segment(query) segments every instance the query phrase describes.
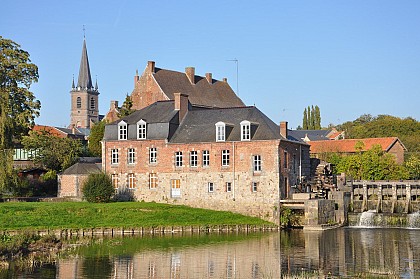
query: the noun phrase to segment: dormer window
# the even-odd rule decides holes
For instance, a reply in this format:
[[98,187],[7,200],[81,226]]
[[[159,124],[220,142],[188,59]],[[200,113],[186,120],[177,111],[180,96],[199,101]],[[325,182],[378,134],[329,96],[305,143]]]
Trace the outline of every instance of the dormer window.
[[137,139],[146,139],[146,135],[147,129],[146,131],[147,124],[142,118],[141,120],[137,122]]
[[251,123],[249,121],[245,120],[240,123],[241,127],[241,141],[247,141],[251,140]]
[[226,135],[226,128],[225,130],[226,124],[223,122],[218,122],[215,124],[216,128],[216,141],[219,142],[225,141]]
[[118,140],[127,140],[127,123],[126,123],[123,121],[122,121],[118,123]]

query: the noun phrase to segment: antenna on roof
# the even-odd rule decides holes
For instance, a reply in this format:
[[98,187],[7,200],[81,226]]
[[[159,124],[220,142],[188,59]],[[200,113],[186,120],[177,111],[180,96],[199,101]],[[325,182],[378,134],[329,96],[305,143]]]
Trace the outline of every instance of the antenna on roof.
[[239,97],[238,81],[238,67],[239,69],[238,64],[239,64],[238,61],[239,63],[238,59],[234,58],[235,59],[226,60],[228,61],[235,62],[236,64],[236,84],[237,82],[236,89],[236,93]]

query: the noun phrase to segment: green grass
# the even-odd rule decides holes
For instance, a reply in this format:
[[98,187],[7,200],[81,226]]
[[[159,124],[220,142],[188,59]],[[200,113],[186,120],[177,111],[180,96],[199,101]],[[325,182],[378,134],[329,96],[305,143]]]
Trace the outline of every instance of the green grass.
[[140,202],[122,202],[101,204],[82,202],[9,202],[5,203],[0,203],[0,230],[46,229],[73,229],[106,228],[130,228],[147,227],[170,226],[202,226],[225,225],[264,225],[269,223],[258,218],[249,217],[229,212],[208,210],[195,208],[191,208],[186,206]]

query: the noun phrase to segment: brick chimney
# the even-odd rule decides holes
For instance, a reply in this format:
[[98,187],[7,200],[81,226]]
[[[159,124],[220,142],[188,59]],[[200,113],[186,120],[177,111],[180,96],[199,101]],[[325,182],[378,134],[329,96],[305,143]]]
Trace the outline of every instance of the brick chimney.
[[195,84],[195,68],[193,67],[186,67],[185,70],[185,72],[189,80],[190,80],[191,84]]
[[284,121],[280,122],[280,135],[285,138],[287,139],[288,135],[288,123],[287,121]]
[[209,84],[212,84],[212,73],[206,73],[206,78]]
[[114,100],[111,100],[110,105],[110,110],[117,109],[118,109],[118,101]]
[[223,82],[226,83],[227,83],[227,78],[225,78],[227,77],[223,78]]
[[188,95],[180,93],[174,93],[174,109],[179,111],[179,122],[181,122],[187,113],[188,111]]
[[136,68],[136,73],[134,77],[134,84],[136,87],[136,85],[139,80],[138,70]]
[[153,61],[148,61],[147,67],[147,71],[150,73],[155,73],[155,62]]

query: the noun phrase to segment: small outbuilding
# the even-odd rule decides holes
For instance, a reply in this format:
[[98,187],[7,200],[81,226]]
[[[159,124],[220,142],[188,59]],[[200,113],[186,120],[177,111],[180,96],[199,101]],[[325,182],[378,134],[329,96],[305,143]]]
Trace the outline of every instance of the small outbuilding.
[[84,157],[79,159],[79,162],[66,169],[64,172],[58,175],[58,190],[57,197],[65,197],[78,199],[82,199],[83,196],[82,191],[82,187],[84,182],[91,173],[100,173],[102,168],[101,167],[101,158],[91,157]]

